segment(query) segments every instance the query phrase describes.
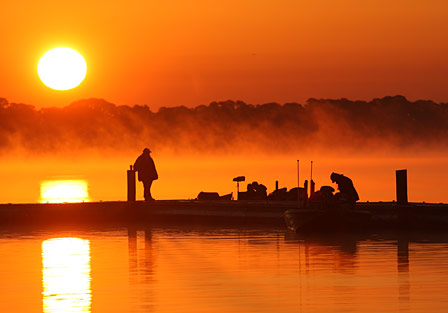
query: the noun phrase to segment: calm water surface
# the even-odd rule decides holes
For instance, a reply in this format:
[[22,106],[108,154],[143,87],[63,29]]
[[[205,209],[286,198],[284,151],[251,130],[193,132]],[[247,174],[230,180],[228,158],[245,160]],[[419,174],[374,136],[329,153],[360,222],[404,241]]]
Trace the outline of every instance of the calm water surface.
[[282,230],[210,229],[153,228],[149,229],[128,229],[60,231],[1,231],[0,236],[0,307],[2,312],[18,313],[31,312],[184,312],[330,312],[448,312],[448,234],[386,234],[371,236],[300,237]]

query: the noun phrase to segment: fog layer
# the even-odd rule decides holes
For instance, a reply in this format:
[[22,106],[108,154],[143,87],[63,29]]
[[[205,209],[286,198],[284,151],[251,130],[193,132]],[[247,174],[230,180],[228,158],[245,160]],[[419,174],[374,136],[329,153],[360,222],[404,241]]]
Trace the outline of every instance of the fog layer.
[[36,154],[50,154],[71,151],[105,150],[120,152],[133,150],[148,146],[153,150],[163,151],[209,153],[286,153],[298,151],[328,150],[369,151],[383,148],[396,149],[445,149],[448,144],[448,104],[424,100],[411,102],[401,95],[365,101],[353,101],[345,99],[309,99],[305,104],[285,103],[247,104],[241,101],[216,102],[191,108],[183,107],[162,107],[155,113],[147,106],[118,106],[101,99],[81,100],[61,108],[37,108],[31,105],[12,103],[0,97],[0,154],[7,155],[9,151],[18,150]]

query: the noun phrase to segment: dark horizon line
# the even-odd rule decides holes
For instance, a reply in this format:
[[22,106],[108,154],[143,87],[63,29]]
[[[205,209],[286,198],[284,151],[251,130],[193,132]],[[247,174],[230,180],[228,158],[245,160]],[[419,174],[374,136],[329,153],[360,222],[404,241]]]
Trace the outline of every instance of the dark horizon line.
[[[299,101],[287,101],[285,102],[271,101],[255,103],[249,103],[240,99],[230,99],[216,100],[212,101],[207,104],[185,105],[174,105],[170,106],[164,105],[158,107],[158,110],[165,108],[176,108],[185,107],[190,109],[202,106],[209,106],[218,103],[223,103],[230,102],[243,104],[256,107],[271,104],[277,104],[281,106],[289,104],[297,104],[304,106],[317,102],[328,102],[332,103],[339,102],[366,103],[372,103],[377,101],[398,100],[410,103],[431,103],[443,105],[448,105],[448,102],[440,102],[430,99],[419,99],[411,101],[405,96],[401,94],[396,94],[394,95],[387,95],[380,97],[374,97],[369,100],[351,99],[346,97],[334,98],[323,98],[311,97],[306,100],[303,103]],[[71,103],[59,106],[46,106],[38,108],[35,104],[31,103],[9,101],[6,97],[0,97],[0,107],[7,105],[24,105],[31,106],[38,109],[51,109],[53,108],[60,109],[90,101],[101,102],[105,104],[111,104],[117,107],[147,107],[149,108],[153,105],[143,104],[117,104],[107,100],[106,98],[96,97],[82,98],[71,102]]]

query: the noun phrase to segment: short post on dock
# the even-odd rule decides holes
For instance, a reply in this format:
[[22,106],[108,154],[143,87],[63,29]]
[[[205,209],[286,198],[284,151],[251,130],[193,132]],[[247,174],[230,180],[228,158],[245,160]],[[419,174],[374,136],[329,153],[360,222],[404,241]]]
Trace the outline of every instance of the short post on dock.
[[136,200],[136,183],[135,170],[134,170],[132,165],[130,165],[130,169],[128,170],[127,171],[127,201],[130,202],[135,202]]
[[403,170],[396,170],[396,188],[397,200],[397,204],[402,205],[408,204],[407,182],[407,170],[405,169]]

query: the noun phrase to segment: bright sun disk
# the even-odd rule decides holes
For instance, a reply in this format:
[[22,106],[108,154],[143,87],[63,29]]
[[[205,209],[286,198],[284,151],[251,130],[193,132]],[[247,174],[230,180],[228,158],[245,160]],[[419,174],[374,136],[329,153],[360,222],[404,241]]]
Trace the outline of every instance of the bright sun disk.
[[86,180],[52,180],[41,182],[41,197],[40,202],[45,203],[52,203],[75,202],[82,202],[89,201],[88,186]]
[[48,87],[57,90],[68,90],[77,87],[85,78],[87,70],[87,66],[84,57],[73,49],[64,47],[59,47],[48,51],[41,58],[38,65],[38,75],[42,82]]

